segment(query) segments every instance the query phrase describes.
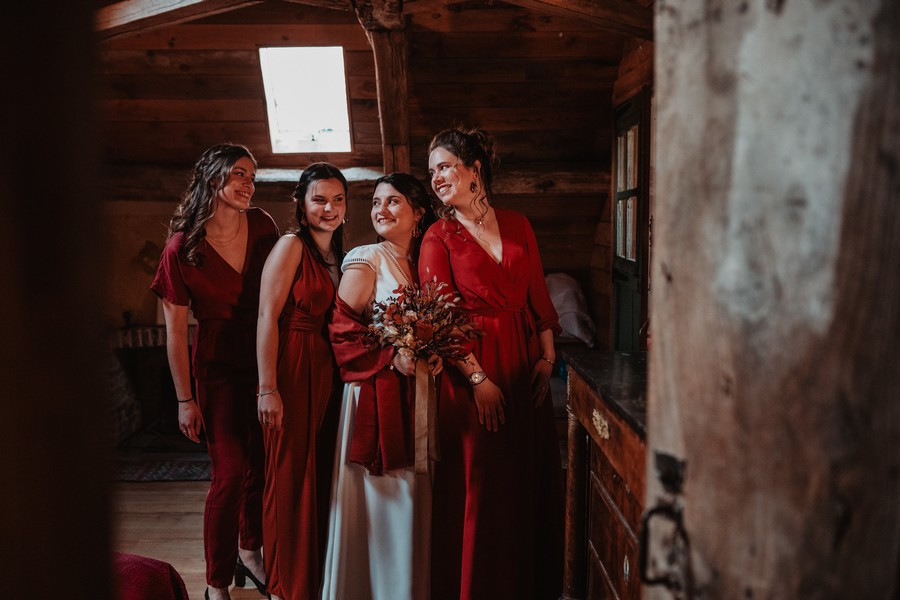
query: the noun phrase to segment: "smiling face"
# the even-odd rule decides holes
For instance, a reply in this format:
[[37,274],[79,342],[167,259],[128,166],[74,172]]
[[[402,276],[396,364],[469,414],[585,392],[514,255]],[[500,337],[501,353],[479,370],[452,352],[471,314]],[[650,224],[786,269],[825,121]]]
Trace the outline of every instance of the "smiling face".
[[471,168],[467,166],[454,153],[439,145],[429,155],[429,173],[432,188],[440,201],[445,205],[457,207],[471,203],[473,196],[470,185],[474,182],[478,185],[477,172],[480,162],[476,160]]
[[373,226],[378,235],[387,240],[403,246],[407,246],[420,216],[414,209],[407,198],[388,183],[382,182],[376,188],[373,195],[371,215]]
[[346,197],[343,185],[337,178],[330,178],[311,182],[306,192],[303,204],[303,210],[306,222],[311,231],[333,232],[342,224],[346,211]]
[[223,186],[216,194],[216,199],[219,205],[223,205],[241,211],[245,211],[249,208],[251,199],[255,190],[256,169],[251,158],[241,157],[232,167],[228,177]]
[[216,193],[216,200],[219,206],[224,205],[239,211],[244,211],[250,208],[250,201],[256,188],[256,168],[251,160],[244,155],[233,165],[223,188]]

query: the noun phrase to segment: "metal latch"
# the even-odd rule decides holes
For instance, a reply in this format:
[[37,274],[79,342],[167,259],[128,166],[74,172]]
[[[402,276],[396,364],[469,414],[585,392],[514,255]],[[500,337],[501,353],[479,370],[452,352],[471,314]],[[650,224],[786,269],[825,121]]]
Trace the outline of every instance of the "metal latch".
[[[646,585],[651,586],[661,585],[672,591],[673,597],[679,600],[692,598],[694,585],[690,559],[690,550],[689,539],[683,523],[683,506],[681,497],[686,462],[666,453],[654,451],[657,476],[665,491],[656,506],[645,512],[642,518],[639,554],[640,580]],[[653,521],[654,539],[665,553],[662,561],[651,560],[650,553],[651,521]]]

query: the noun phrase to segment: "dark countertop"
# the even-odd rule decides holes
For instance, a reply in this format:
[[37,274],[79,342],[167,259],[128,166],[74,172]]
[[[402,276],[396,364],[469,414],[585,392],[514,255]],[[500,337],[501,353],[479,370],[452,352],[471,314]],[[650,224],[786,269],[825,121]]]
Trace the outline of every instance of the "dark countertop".
[[581,345],[566,345],[558,348],[559,353],[567,365],[572,367],[577,374],[609,405],[611,409],[631,425],[642,438],[646,439],[647,352],[630,353],[594,350]]

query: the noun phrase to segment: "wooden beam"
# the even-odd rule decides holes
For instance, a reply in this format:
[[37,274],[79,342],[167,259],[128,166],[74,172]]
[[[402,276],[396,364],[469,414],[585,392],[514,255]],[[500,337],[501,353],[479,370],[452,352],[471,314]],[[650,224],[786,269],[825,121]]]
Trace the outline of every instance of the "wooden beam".
[[653,8],[641,6],[625,0],[504,0],[506,3],[528,9],[553,14],[584,19],[605,29],[649,40],[653,39]]
[[[558,206],[566,203],[567,209],[564,219],[571,218],[577,221],[594,221],[601,218],[607,201],[610,184],[610,174],[592,165],[576,171],[571,164],[543,164],[540,172],[532,168],[505,168],[496,174],[493,190],[498,203],[519,210],[528,216],[543,220],[560,218]],[[184,190],[193,157],[185,157],[180,164],[161,166],[146,164],[107,164],[96,188],[98,197],[105,201],[158,201],[175,202]],[[257,170],[257,196],[260,201],[277,197],[287,202],[290,196],[282,191],[296,183],[302,170],[295,167],[281,168],[268,167]],[[364,167],[342,166],[342,171],[350,182],[361,182],[367,185],[385,173],[376,167]],[[302,162],[292,157],[291,161],[295,164]]]
[[352,0],[358,18],[363,27],[368,31],[375,30],[396,30],[403,29],[405,25],[402,16],[402,0]]
[[353,11],[352,0],[285,0],[286,2],[305,5],[344,11],[349,12]]
[[385,172],[401,171],[408,172],[410,167],[409,144],[409,126],[407,68],[407,46],[405,32],[401,30],[375,30],[367,32],[373,49],[376,71],[376,83]]
[[127,34],[137,33],[159,27],[177,24],[245,7],[261,2],[263,0],[126,0],[102,8],[95,12],[95,30],[101,39],[107,39]]
[[386,173],[397,171],[410,172],[408,89],[408,43],[405,30],[405,21],[402,16],[402,0],[353,0],[358,20],[365,30],[374,55],[378,106],[384,159],[384,169]]
[[186,23],[170,28],[160,28],[119,37],[106,43],[106,47],[118,50],[149,50],[160,49],[182,51],[198,50],[221,51],[254,49],[267,46],[301,46],[334,45],[337,40],[346,52],[368,52],[370,47],[362,30],[354,23],[336,25],[290,24],[275,26],[268,24],[242,25],[238,24]]

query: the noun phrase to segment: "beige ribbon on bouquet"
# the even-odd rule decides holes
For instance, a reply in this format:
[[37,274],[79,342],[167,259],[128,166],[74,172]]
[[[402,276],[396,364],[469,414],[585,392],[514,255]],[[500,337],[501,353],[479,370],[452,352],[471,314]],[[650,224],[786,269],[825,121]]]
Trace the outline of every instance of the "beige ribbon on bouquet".
[[427,360],[418,360],[416,370],[415,425],[415,468],[413,542],[413,597],[417,600],[426,600],[430,598],[432,494],[433,474],[432,462],[439,460],[439,454],[437,430],[437,414],[435,382]]
[[416,370],[415,423],[415,474],[426,474],[431,472],[430,462],[439,460],[440,456],[438,444],[437,427],[437,414],[435,381],[427,361],[418,360]]

